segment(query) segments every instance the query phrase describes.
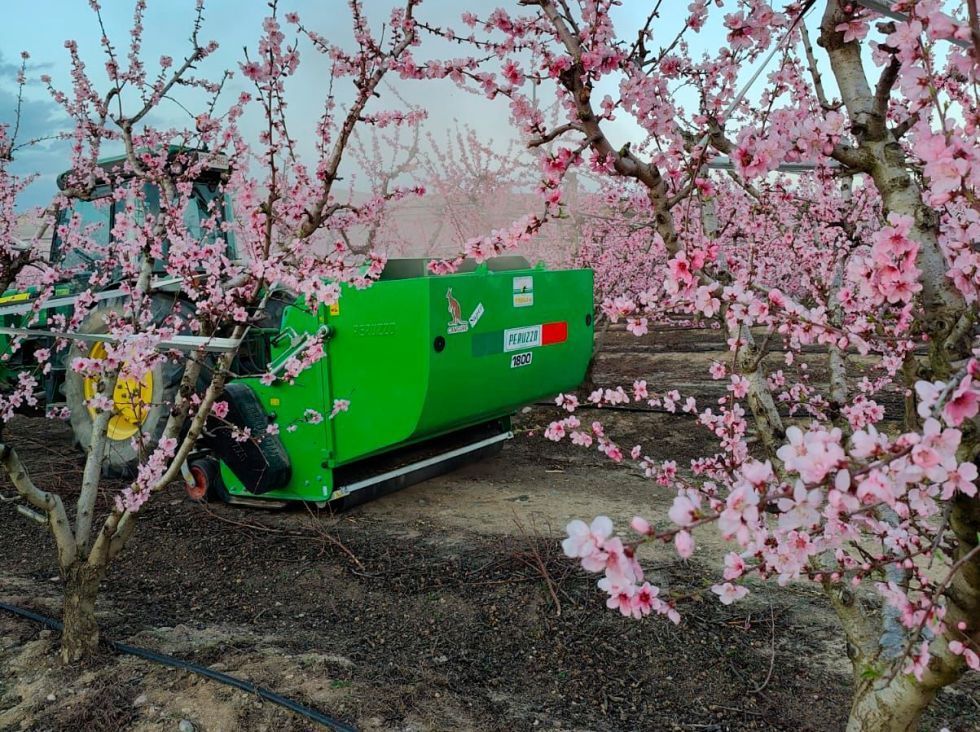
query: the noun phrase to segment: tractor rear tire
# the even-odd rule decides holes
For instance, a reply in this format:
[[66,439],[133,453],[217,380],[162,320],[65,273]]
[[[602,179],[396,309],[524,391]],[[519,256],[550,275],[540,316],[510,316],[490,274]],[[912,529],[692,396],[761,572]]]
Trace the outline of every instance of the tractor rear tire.
[[[148,372],[152,381],[151,396],[139,429],[143,434],[143,450],[152,451],[158,444],[172,410],[184,369],[184,363],[162,360]],[[83,450],[87,451],[91,443],[93,428],[93,416],[86,405],[85,378],[70,368],[75,358],[89,357],[95,346],[87,341],[74,341],[67,356],[64,394],[76,443]],[[133,438],[135,434],[125,435],[126,430],[117,430],[118,437],[107,436],[106,447],[103,457],[102,474],[108,477],[133,478],[141,459]],[[107,321],[110,315],[124,316],[124,303],[117,300],[101,304],[89,314],[77,331],[83,334],[103,334],[109,331]],[[153,322],[159,323],[182,306],[171,297],[158,296],[151,299]]]

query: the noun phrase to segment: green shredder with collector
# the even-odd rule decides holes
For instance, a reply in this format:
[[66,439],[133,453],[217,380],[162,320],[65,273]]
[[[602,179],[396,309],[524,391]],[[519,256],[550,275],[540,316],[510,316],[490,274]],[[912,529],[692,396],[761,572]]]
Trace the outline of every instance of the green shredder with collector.
[[[282,378],[267,386],[259,375],[237,378],[229,386],[230,420],[258,431],[263,421],[277,424],[282,450],[259,449],[254,443],[239,443],[215,430],[203,443],[209,454],[200,455],[190,466],[199,491],[206,486],[213,498],[324,502],[346,497],[356,501],[451,468],[459,462],[489,453],[510,436],[510,416],[523,405],[577,387],[584,377],[593,349],[593,276],[591,270],[555,270],[530,266],[521,257],[500,257],[481,264],[464,262],[464,271],[449,275],[430,275],[424,259],[391,260],[377,282],[367,289],[344,288],[338,304],[311,313],[299,300],[282,311],[278,350],[273,351],[268,369],[277,374],[319,333],[326,355],[291,381]],[[346,412],[331,409],[338,399],[350,403]]]
[[[210,419],[187,465],[182,466],[191,498],[209,497],[241,503],[356,501],[423,479],[499,449],[510,434],[510,416],[523,405],[577,387],[584,377],[593,349],[593,276],[591,270],[549,270],[512,255],[479,263],[466,259],[454,275],[432,275],[425,259],[389,259],[378,281],[364,289],[344,286],[339,303],[314,310],[289,292],[275,292],[239,348],[222,400],[229,408],[223,419]],[[75,441],[83,449],[89,444],[95,412],[86,405],[99,388],[97,380],[72,372],[74,357],[105,358],[111,318],[123,315],[127,294],[115,280],[93,295],[98,304],[72,333],[50,330],[51,314],[70,315],[80,294],[88,290],[91,272],[113,240],[113,220],[118,207],[127,206],[106,183],[59,211],[48,257],[67,266],[65,280],[56,284],[53,297],[40,303],[38,287],[0,293],[0,380],[15,380],[18,371],[37,369],[36,350],[51,349],[50,369],[39,375],[43,407],[67,406]],[[117,381],[103,467],[105,474],[132,476],[141,458],[132,437],[142,432],[150,445],[160,437],[182,373],[182,364],[163,362],[141,378]],[[208,156],[185,214],[189,230],[211,237],[199,224],[214,210],[229,219],[232,210],[221,185],[228,177],[227,159]],[[164,260],[156,261],[150,289],[153,318],[194,310],[182,297],[179,278],[168,277]],[[91,230],[92,251],[66,248],[58,233],[69,220],[78,220]],[[208,350],[215,339],[185,335],[160,347]],[[160,192],[148,183],[141,205],[147,215],[160,215]],[[99,162],[107,177],[117,181],[128,176],[121,157]],[[322,344],[324,356],[296,375],[297,361]],[[175,161],[205,153],[177,147],[168,150]],[[238,256],[232,235],[225,240],[228,259]],[[333,406],[350,403],[346,412]],[[57,180],[64,188],[67,173]]]

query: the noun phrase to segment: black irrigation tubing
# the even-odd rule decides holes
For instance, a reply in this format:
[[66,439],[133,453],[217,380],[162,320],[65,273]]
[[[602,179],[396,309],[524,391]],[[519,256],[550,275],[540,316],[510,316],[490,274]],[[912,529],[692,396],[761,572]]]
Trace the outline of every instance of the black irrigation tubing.
[[[262,687],[226,674],[189,662],[163,654],[114,641],[106,641],[114,650],[177,669],[189,671],[213,680],[255,695],[261,698],[290,710],[335,732],[357,732],[356,728],[342,721],[335,719]],[[61,631],[64,626],[59,621],[28,610],[0,602],[0,609],[21,617],[40,623],[54,630]]]
[[[600,406],[592,403],[582,403],[577,406],[575,411],[586,409],[590,410],[635,413],[646,413],[669,414],[674,416],[683,418],[685,417],[694,419],[700,416],[699,413],[686,413],[680,408],[672,412],[662,407],[657,408],[613,405],[604,405]],[[557,406],[554,401],[538,401],[533,402],[533,406],[550,407],[554,408]],[[899,417],[890,417],[886,416],[882,421],[896,421],[900,419]],[[780,412],[780,416],[791,418],[786,412]]]
[[[679,409],[674,412],[671,412],[664,408],[638,407],[632,406],[606,405],[601,406],[589,403],[581,403],[576,407],[576,411],[584,409],[607,411],[638,413],[663,413],[674,414],[675,416],[697,418],[699,414],[692,414],[684,413]],[[556,407],[555,401],[536,401],[533,406],[545,406]]]

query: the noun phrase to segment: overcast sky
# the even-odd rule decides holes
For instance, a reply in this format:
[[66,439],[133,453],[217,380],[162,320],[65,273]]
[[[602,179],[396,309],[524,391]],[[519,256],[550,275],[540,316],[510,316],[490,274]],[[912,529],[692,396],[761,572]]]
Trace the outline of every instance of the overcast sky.
[[[65,130],[65,121],[36,78],[42,73],[50,74],[59,88],[69,89],[68,56],[63,41],[75,38],[96,82],[105,82],[98,23],[86,0],[7,0],[0,30],[0,122],[10,122],[15,108],[15,77],[20,49],[31,53],[29,75],[33,80],[26,91],[19,140]],[[512,135],[506,100],[490,101],[456,88],[451,82],[406,82],[392,77],[392,82],[409,102],[420,104],[430,113],[426,128],[437,136],[452,128],[455,120],[473,126],[482,137],[502,141]],[[237,69],[244,47],[255,48],[268,7],[266,0],[208,0],[202,38],[218,40],[221,49],[201,67],[200,75],[216,78],[224,68]],[[149,0],[143,56],[151,73],[155,72],[157,60],[163,53],[179,59],[187,51],[194,0]],[[326,64],[308,45],[301,45],[302,60],[299,73],[290,86],[290,118],[294,134],[308,144],[311,129],[322,109]],[[347,0],[281,0],[280,14],[296,9],[305,23],[338,44],[352,41]],[[67,164],[64,143],[49,143],[19,152],[16,170],[42,173],[20,205],[45,203],[54,191],[54,178]],[[515,0],[425,0],[416,16],[435,24],[450,24],[460,30],[459,13],[462,6],[482,15],[501,5],[522,13]],[[107,31],[120,51],[126,49],[132,17],[132,0],[102,0]],[[650,7],[650,0],[625,0],[615,15],[619,36],[632,39]],[[677,12],[666,12],[654,44],[669,42],[686,15],[686,0],[666,0],[665,9],[677,4]],[[428,37],[415,53],[417,60],[465,55],[469,51]],[[714,50],[725,41],[719,12],[715,11],[711,26],[694,39],[695,49]],[[393,0],[366,0],[374,27],[378,29],[393,5]],[[188,114],[172,103],[158,112],[154,123],[185,123]],[[618,146],[636,133],[625,118],[611,127],[611,135]],[[229,86],[230,94],[246,88],[239,73]],[[378,109],[397,106],[397,102],[379,102]]]

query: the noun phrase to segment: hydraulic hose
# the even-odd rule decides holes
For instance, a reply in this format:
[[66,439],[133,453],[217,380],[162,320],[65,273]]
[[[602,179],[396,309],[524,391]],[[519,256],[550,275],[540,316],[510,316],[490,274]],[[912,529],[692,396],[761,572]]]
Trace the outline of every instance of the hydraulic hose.
[[[191,672],[252,694],[289,710],[336,732],[357,732],[355,727],[291,700],[263,687],[211,669],[167,655],[109,640],[108,645],[116,651],[135,656],[170,667]],[[64,626],[59,621],[28,610],[0,602],[0,610],[40,623],[54,630],[61,631]]]

